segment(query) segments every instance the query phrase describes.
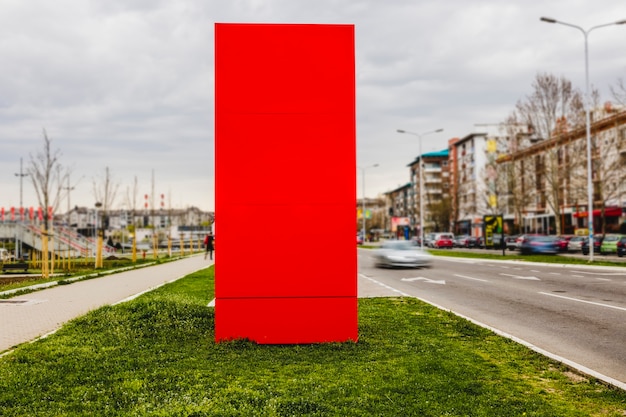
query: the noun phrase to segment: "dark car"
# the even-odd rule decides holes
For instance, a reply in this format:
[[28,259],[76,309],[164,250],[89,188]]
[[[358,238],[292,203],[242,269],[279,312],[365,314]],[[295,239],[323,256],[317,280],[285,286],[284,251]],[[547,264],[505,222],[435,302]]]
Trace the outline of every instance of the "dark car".
[[[602,244],[603,238],[603,236],[594,236],[594,254],[598,253],[600,252],[600,248]],[[581,245],[581,250],[584,256],[589,254],[589,238],[585,236],[585,239]]]
[[558,238],[555,236],[546,236],[540,235],[534,236],[526,235],[523,240],[520,249],[521,254],[557,254],[559,250],[558,245]]
[[618,242],[617,243],[617,256],[619,257],[623,257],[626,253],[626,236],[622,236]]

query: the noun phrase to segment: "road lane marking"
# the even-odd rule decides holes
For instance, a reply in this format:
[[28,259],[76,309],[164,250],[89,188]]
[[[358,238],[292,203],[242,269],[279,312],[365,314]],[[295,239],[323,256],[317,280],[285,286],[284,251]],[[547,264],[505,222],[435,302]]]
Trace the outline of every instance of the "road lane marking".
[[601,281],[609,282],[613,280],[606,278],[595,278],[596,280]]
[[571,272],[582,274],[596,275],[607,276],[625,276],[626,274],[626,273],[622,272],[597,272],[581,271],[575,270]]
[[423,277],[416,277],[412,278],[403,278],[400,280],[408,282],[419,281],[423,281],[429,283],[444,285],[445,285],[445,280],[433,280]]
[[362,274],[359,274],[359,276],[364,278],[382,287],[397,293],[403,296],[408,297],[412,297],[412,296],[408,294],[394,288],[374,279]]
[[479,281],[484,282],[489,282],[488,280],[471,277],[457,274],[453,274],[454,276],[471,280]]
[[525,276],[515,275],[500,273],[499,275],[511,277],[516,279],[527,280],[540,280],[539,278],[532,276]]
[[600,303],[584,300],[569,297],[543,292],[539,292],[539,294],[550,296],[552,297],[564,299],[572,301],[594,305],[609,308],[618,310],[622,311],[626,311],[626,308],[622,307],[615,306],[607,304]]

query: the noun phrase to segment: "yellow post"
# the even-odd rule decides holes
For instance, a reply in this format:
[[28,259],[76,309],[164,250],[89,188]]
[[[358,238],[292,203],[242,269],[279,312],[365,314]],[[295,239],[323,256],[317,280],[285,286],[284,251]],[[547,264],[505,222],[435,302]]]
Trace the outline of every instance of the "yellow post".
[[56,258],[56,254],[54,248],[54,244],[53,235],[51,232],[48,245],[51,247],[50,264],[50,268],[49,272],[52,276],[54,273]]
[[48,260],[48,234],[43,224],[42,226],[42,233],[41,237],[42,241],[42,255],[41,264],[42,278],[46,279],[49,277]]
[[156,229],[153,229],[153,255],[154,259],[158,259],[158,236],[156,232]]
[[180,238],[180,256],[184,256],[184,234],[181,233]]
[[171,259],[172,253],[172,242],[171,235],[168,234],[168,255]]
[[100,231],[97,231],[97,246],[96,253],[95,268],[102,268],[103,266],[102,254],[103,244],[103,238]]

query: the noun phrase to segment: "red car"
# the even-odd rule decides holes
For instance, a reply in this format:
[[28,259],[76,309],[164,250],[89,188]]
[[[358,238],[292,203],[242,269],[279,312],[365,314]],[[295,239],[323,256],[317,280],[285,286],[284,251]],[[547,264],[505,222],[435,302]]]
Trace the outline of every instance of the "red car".
[[452,234],[448,233],[438,233],[440,234],[436,234],[433,240],[432,244],[434,248],[445,248],[452,249],[454,245],[454,237]]
[[561,252],[568,252],[568,244],[573,235],[559,235],[561,236],[557,236],[557,243],[558,251]]

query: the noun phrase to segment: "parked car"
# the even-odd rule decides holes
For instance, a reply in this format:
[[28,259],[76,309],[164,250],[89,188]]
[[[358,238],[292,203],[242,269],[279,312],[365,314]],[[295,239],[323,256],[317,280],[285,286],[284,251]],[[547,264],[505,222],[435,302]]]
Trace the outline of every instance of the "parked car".
[[621,239],[622,235],[614,234],[606,234],[600,246],[600,254],[603,255],[617,253],[617,242]]
[[460,235],[455,237],[454,242],[454,247],[464,248],[468,248],[469,246],[470,235]]
[[519,236],[520,235],[513,235],[505,238],[505,240],[506,246],[508,250],[513,250],[517,249],[517,245],[516,241]]
[[568,242],[567,248],[568,252],[577,252],[581,251],[582,244],[584,241],[586,237],[584,236],[573,236]]
[[537,235],[529,236],[531,235],[526,235],[522,242],[520,250],[521,254],[555,254],[559,252],[558,245],[558,238],[555,236]]
[[559,252],[568,252],[568,246],[569,240],[573,238],[575,236],[571,235],[561,235],[557,236],[557,244]]
[[433,242],[435,238],[436,233],[428,233],[424,235],[424,247],[433,247]]
[[432,247],[440,249],[445,248],[452,249],[454,245],[454,235],[450,233],[437,233],[434,238],[432,242]]
[[[596,236],[594,236],[594,254],[600,252],[600,248],[603,240],[603,237],[600,235]],[[584,256],[589,254],[589,238],[587,237],[586,236],[581,246],[581,250]]]
[[375,266],[380,267],[409,267],[413,268],[424,267],[430,267],[432,262],[433,256],[427,252],[422,250],[410,241],[397,240],[395,241],[387,241],[382,244],[380,248],[374,251]]
[[356,236],[356,244],[359,245],[363,244],[363,240],[361,236],[358,233]]
[[622,236],[616,245],[617,249],[617,256],[619,257],[623,257],[626,253],[626,236]]

